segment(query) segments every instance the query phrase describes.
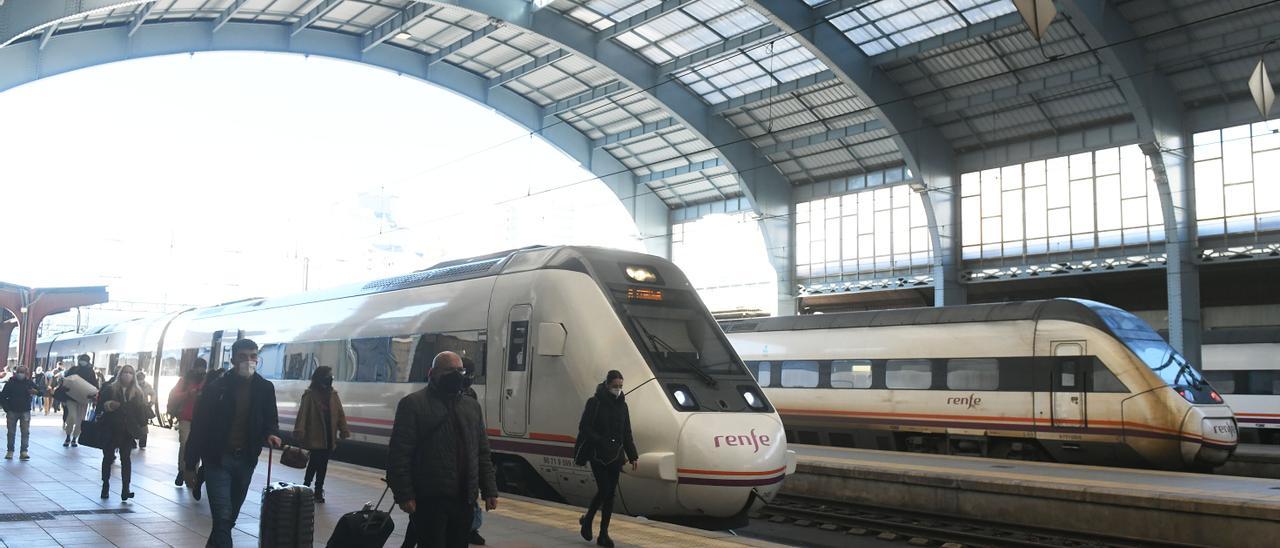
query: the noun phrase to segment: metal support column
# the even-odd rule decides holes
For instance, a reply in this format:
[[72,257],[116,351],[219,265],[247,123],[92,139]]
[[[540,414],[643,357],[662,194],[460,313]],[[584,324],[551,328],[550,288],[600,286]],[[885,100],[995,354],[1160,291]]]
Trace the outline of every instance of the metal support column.
[[[1160,145],[1149,143],[1140,146],[1150,160],[1159,191],[1164,214],[1169,341],[1172,346],[1177,349],[1196,367],[1201,367],[1201,304],[1199,282],[1199,267],[1193,179],[1191,162],[1186,153],[1187,149],[1179,144],[1172,145],[1167,137]],[[1190,142],[1185,138],[1182,143]]]

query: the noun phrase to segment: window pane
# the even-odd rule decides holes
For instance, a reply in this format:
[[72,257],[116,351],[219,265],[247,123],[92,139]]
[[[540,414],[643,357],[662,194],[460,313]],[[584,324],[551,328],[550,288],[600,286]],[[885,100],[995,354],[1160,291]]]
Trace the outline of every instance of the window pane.
[[1114,230],[1121,227],[1120,181],[1118,176],[1111,175],[1097,178],[1096,182],[1097,230]]
[[1025,214],[1026,224],[1025,229],[1027,238],[1044,238],[1047,234],[1046,188],[1042,187],[1033,187],[1025,190]]
[[869,388],[872,383],[871,360],[834,360],[832,364],[831,377],[831,388]]
[[1095,359],[1094,362],[1093,380],[1093,392],[1124,393],[1128,392],[1127,388],[1123,385],[1111,371],[1099,360]]
[[814,388],[818,386],[819,375],[818,374],[818,362],[814,361],[783,361],[781,371],[781,379],[782,387],[787,388]]
[[1094,227],[1093,180],[1072,181],[1071,186],[1071,222],[1073,234],[1080,234],[1093,233]]
[[952,359],[947,361],[947,387],[952,390],[994,390],[998,388],[999,382],[999,367],[996,359],[987,358],[983,359]]
[[892,389],[929,389],[932,385],[932,367],[929,360],[913,359],[911,360],[887,360],[886,365],[886,387]]
[[1021,189],[1003,192],[1002,208],[1003,214],[1003,241],[1008,242],[1019,241],[1023,239],[1023,223],[1022,212],[1023,206]]
[[1221,160],[1214,160],[1196,162],[1194,170],[1196,197],[1197,217],[1203,219],[1220,218],[1224,215],[1222,188],[1222,169]]

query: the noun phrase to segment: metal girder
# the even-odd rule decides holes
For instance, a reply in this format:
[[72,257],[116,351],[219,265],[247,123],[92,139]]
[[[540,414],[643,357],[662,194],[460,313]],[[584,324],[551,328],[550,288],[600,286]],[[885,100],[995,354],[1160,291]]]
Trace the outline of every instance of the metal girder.
[[658,70],[662,74],[669,74],[696,64],[723,56],[733,52],[740,48],[765,40],[781,33],[781,29],[774,25],[769,24],[732,36],[701,49],[675,58],[660,65]]
[[563,49],[557,49],[551,53],[537,58],[530,62],[511,70],[489,79],[489,88],[497,87],[549,65],[563,58],[572,55]]
[[608,39],[631,30],[696,1],[697,0],[664,0],[660,4],[628,18],[598,32],[597,35],[600,40]]
[[43,31],[40,37],[39,41],[38,50],[43,51],[59,25],[55,23],[47,26]]
[[876,0],[837,0],[822,5],[814,9],[814,14],[818,19],[825,20],[856,8],[864,4],[870,3]]
[[641,176],[636,177],[637,184],[648,184],[681,175],[698,172],[722,166],[723,162],[718,158],[702,161],[678,167],[654,172]]
[[291,26],[290,35],[295,36],[306,28],[320,19],[337,7],[344,0],[323,0],[302,16]]
[[930,51],[970,40],[1008,28],[1020,26],[1025,24],[1020,14],[1015,12],[977,23],[878,54],[871,57],[872,63],[882,65],[909,58],[919,56]]
[[799,0],[775,1],[747,0],[745,4],[761,13],[807,48],[858,96],[871,105],[870,110],[891,134],[909,169],[924,182],[926,190],[922,196],[929,222],[934,256],[935,305],[962,304],[964,297],[960,284],[959,201],[953,180],[955,156],[951,145],[939,130],[917,112],[911,98],[860,49],[825,19],[863,3],[855,0],[830,2],[815,10]]
[[835,74],[828,69],[820,72],[743,95],[710,106],[710,111],[716,114],[748,105],[764,101],[777,96],[798,91],[825,82],[836,79]]
[[471,44],[486,37],[496,31],[502,25],[491,23],[475,31],[460,39],[447,45],[428,56],[427,61],[428,65],[433,65],[443,60],[450,55]]
[[386,20],[380,23],[371,30],[365,33],[362,39],[362,51],[367,52],[397,34],[407,29],[416,23],[420,17],[430,11],[431,6],[424,2],[413,2]]
[[216,32],[222,28],[233,17],[244,7],[248,0],[235,0],[232,4],[226,7],[219,15],[215,21],[213,31]]
[[616,94],[630,89],[628,85],[619,81],[615,81],[608,84],[602,85],[547,105],[544,109],[544,117],[550,117],[573,108],[605,99]]
[[999,88],[979,91],[970,95],[952,96],[934,104],[920,107],[921,115],[934,116],[1021,97],[1026,97],[1033,93],[1048,92],[1068,87],[1096,84],[1113,83],[1104,66],[1094,65],[1079,70],[1050,76],[1040,79],[1022,82]]
[[883,123],[877,119],[866,122],[847,126],[808,136],[760,148],[762,154],[770,155],[785,151],[811,146],[838,140],[853,136],[862,134],[877,130],[884,129]]
[[128,36],[132,37],[145,21],[152,11],[155,5],[155,2],[150,2],[141,6],[140,9],[136,10],[129,26]]
[[655,133],[664,129],[679,125],[679,122],[669,117],[664,119],[620,132],[611,134],[607,134],[602,137],[592,141],[592,146],[598,148],[622,142],[643,136]]

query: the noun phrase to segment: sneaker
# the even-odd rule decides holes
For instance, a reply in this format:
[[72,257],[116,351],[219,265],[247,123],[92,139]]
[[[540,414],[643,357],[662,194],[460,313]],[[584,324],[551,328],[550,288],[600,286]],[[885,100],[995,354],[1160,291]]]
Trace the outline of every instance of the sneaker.
[[13,457],[13,452],[14,451],[10,450],[6,452],[5,457],[6,460],[11,460]]
[[27,451],[21,451],[20,456],[20,460],[21,460],[25,461],[30,459],[29,455]]
[[68,447],[70,444],[70,438],[69,436],[64,440],[63,447]]
[[317,489],[314,493],[313,499],[315,503],[325,503],[324,493],[323,489]]
[[486,541],[478,532],[478,530],[473,530],[470,535],[468,543],[471,545],[477,545],[482,546],[486,545]]

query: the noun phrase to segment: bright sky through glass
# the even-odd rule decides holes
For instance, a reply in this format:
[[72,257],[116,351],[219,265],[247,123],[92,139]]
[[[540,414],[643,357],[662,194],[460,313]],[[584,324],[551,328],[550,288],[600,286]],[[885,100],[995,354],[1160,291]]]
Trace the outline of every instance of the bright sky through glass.
[[[0,180],[7,226],[16,228],[6,240],[0,280],[28,285],[108,285],[113,301],[199,305],[254,296],[271,296],[409,272],[443,260],[525,245],[575,243],[644,250],[630,216],[607,187],[550,145],[483,106],[417,80],[357,64],[314,57],[246,52],[165,56],[95,67],[45,79],[1,93]],[[468,155],[512,139],[516,141],[472,156]]]

